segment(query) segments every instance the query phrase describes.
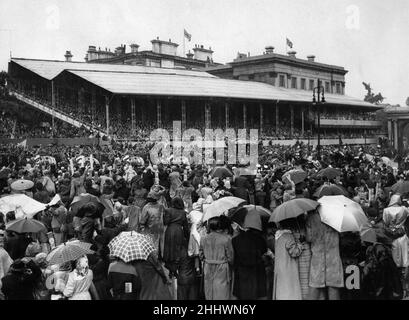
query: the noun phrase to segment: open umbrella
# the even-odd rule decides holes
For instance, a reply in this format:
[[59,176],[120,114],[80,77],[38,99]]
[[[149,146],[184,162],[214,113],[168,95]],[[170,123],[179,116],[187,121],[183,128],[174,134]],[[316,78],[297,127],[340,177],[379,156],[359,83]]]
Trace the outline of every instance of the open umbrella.
[[319,206],[318,202],[310,199],[304,198],[297,198],[285,202],[276,208],[273,212],[269,220],[270,222],[274,222],[276,223],[289,218],[295,218],[302,214],[315,209]]
[[71,204],[71,209],[74,214],[77,214],[79,209],[86,204],[90,203],[94,203],[96,206],[98,211],[102,213],[105,209],[105,207],[98,197],[95,196],[87,193],[74,197],[73,201]]
[[244,202],[246,201],[242,199],[237,197],[229,196],[228,197],[224,197],[217,200],[212,203],[206,208],[204,210],[203,221],[206,221],[214,217],[218,217],[226,212],[230,209],[238,206]]
[[366,224],[365,224],[361,227],[360,234],[361,240],[365,242],[374,243],[378,242],[375,228],[369,223]]
[[37,213],[46,209],[46,205],[42,203],[31,198],[24,194],[13,194],[0,198],[0,211],[4,214],[11,211],[15,211],[16,218],[20,218],[27,217],[31,218]]
[[222,179],[223,179],[227,177],[232,177],[233,175],[233,174],[228,168],[221,166],[217,166],[211,170],[210,175],[213,177],[218,177]]
[[61,264],[70,261],[74,261],[86,254],[91,254],[95,252],[89,249],[92,245],[92,244],[84,242],[77,240],[69,241],[58,246],[51,251],[48,255],[46,259],[50,265]]
[[324,196],[317,201],[321,204],[318,210],[322,222],[330,226],[339,232],[346,232],[348,231],[357,232],[361,231],[361,227],[368,221],[367,218],[359,204],[344,196],[340,195],[333,196]]
[[323,169],[318,172],[318,176],[321,176],[326,177],[329,179],[334,179],[342,174],[340,170],[334,168],[328,167],[324,169]]
[[156,250],[153,241],[151,237],[132,231],[122,232],[117,236],[113,239],[112,239],[108,245],[110,251],[110,255],[117,257],[124,261],[126,263],[136,260],[146,260],[150,254]]
[[230,219],[245,228],[249,228],[250,227],[262,231],[262,226],[267,224],[269,219],[271,215],[271,211],[261,206],[255,205],[245,205],[236,209],[237,210],[229,211],[228,215]]
[[392,193],[398,194],[396,193],[403,195],[401,194],[409,193],[409,181],[403,180],[405,181],[399,181],[393,185],[392,184],[391,190],[394,192]]
[[26,217],[27,218],[23,218],[15,220],[11,222],[6,225],[6,230],[13,231],[19,233],[36,233],[46,229],[45,225],[39,221],[38,221],[34,219],[29,219]]
[[15,181],[10,185],[11,189],[12,189],[16,191],[21,191],[30,189],[34,186],[34,182],[30,180],[20,179]]
[[288,177],[295,183],[293,184],[297,184],[303,181],[304,181],[307,176],[307,172],[303,171],[305,170],[297,169],[293,169],[283,174],[282,179],[283,182],[289,182]]
[[316,198],[320,198],[323,196],[337,195],[341,195],[348,196],[348,192],[341,186],[334,184],[325,184],[317,188],[317,189],[313,195]]

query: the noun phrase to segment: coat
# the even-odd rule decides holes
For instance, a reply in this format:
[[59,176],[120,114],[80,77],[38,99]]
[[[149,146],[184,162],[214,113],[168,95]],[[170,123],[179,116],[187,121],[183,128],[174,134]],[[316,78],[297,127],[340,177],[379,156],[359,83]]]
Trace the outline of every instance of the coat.
[[302,244],[296,240],[291,231],[287,230],[280,230],[276,232],[275,241],[275,259],[274,282],[273,300],[302,300],[302,294],[299,276],[298,261],[296,258],[300,256],[302,252]]
[[161,243],[163,238],[164,228],[163,220],[164,208],[161,204],[155,203],[147,203],[142,210],[141,214],[139,218],[139,228],[142,233],[151,234],[154,240],[155,246],[162,253],[163,248]]
[[164,245],[163,260],[166,262],[172,262],[177,260],[183,258],[187,257],[188,242],[189,236],[189,228],[185,210],[179,210],[174,208],[170,208],[165,210],[163,222],[167,227],[165,232]]
[[310,270],[310,287],[316,288],[335,287],[339,288],[344,286],[343,270],[342,261],[340,256],[339,243],[339,235],[337,231],[321,222],[321,218],[317,212],[307,215],[306,227],[307,229],[306,240],[311,243],[311,253],[312,251]]
[[255,299],[267,296],[266,271],[263,259],[262,258],[263,254],[267,252],[267,247],[266,242],[262,236],[256,231],[250,230],[246,232],[242,232],[237,236],[232,239],[235,260],[234,267],[234,283],[233,294],[239,299]]
[[69,275],[67,283],[63,292],[64,296],[68,297],[69,300],[91,300],[91,296],[89,291],[92,284],[93,278],[93,273],[91,269],[89,269],[87,274],[84,276],[79,275],[76,270],[72,271]]
[[204,260],[204,288],[206,300],[229,300],[231,296],[231,267],[233,263],[234,256],[234,252],[230,236],[221,232],[211,232],[201,239],[201,255]]

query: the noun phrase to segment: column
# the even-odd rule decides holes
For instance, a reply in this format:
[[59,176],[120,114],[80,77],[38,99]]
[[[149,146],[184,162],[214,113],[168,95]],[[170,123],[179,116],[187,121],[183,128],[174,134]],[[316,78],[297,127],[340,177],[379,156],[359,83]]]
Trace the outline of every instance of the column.
[[304,109],[306,108],[302,107],[301,110],[301,135],[304,136]]
[[186,128],[186,105],[185,100],[182,100],[181,103],[181,122],[182,130],[184,131]]
[[245,103],[243,103],[243,128],[247,128],[247,108]]
[[290,137],[293,138],[294,132],[294,106],[292,105],[290,105],[290,118],[291,116],[290,121]]
[[55,96],[55,87],[54,82],[55,81],[51,80],[51,95],[52,113],[52,136],[54,139],[55,122],[55,116],[54,118],[55,112],[55,101],[56,103]]
[[276,124],[276,134],[278,134],[279,122],[279,109],[278,102],[276,102],[276,116],[275,114],[276,118],[275,120]]
[[158,98],[157,103],[157,127],[160,128],[162,124],[161,106],[161,102]]
[[260,132],[261,135],[263,132],[263,106],[261,102],[259,105],[260,110],[259,114]]
[[392,120],[388,120],[387,124],[388,128],[388,138],[389,142],[393,141],[392,123]]
[[226,129],[229,128],[229,105],[227,101],[225,104],[225,127]]
[[94,125],[95,123],[95,118],[97,113],[96,110],[96,91],[94,87],[92,88],[91,97],[91,121]]
[[109,97],[107,96],[105,96],[105,101],[106,117],[106,133],[109,137],[109,129],[110,125],[109,116]]
[[205,128],[210,129],[211,127],[211,108],[210,103],[206,102],[205,105]]
[[394,145],[395,149],[398,149],[398,122],[396,119],[394,122]]
[[136,134],[136,118],[135,103],[135,99],[136,98],[132,97],[130,103],[131,101],[131,131],[133,136],[137,135]]

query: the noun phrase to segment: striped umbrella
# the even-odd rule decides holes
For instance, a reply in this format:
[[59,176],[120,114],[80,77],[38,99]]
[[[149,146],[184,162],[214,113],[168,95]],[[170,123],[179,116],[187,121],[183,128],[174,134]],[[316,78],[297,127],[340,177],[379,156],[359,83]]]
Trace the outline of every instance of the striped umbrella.
[[126,263],[136,260],[146,260],[150,254],[156,250],[153,242],[152,238],[147,235],[141,234],[134,231],[129,231],[125,232],[122,232],[112,240],[108,245],[110,251],[110,255],[117,257],[124,261]]
[[92,244],[84,242],[77,240],[64,243],[60,245],[55,248],[48,254],[47,259],[50,265],[61,264],[70,261],[74,261],[81,257],[85,255],[95,253],[90,248]]

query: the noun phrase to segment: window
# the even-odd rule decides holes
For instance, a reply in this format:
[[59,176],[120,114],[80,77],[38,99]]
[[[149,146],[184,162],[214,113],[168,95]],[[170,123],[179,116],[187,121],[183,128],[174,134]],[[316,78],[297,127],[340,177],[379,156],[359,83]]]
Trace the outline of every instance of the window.
[[336,83],[336,92],[337,94],[341,94],[342,93],[341,88],[341,84],[340,83]]
[[301,81],[301,88],[302,90],[306,90],[306,79],[302,78]]
[[314,88],[314,80],[309,80],[309,90],[313,90]]
[[296,77],[292,77],[291,80],[291,88],[296,89],[297,89],[297,79]]
[[285,79],[284,75],[280,75],[279,78],[279,86],[281,87],[285,87]]
[[250,74],[249,76],[249,80],[254,80],[254,74]]
[[329,82],[325,82],[325,92],[329,93],[330,91],[330,83]]

